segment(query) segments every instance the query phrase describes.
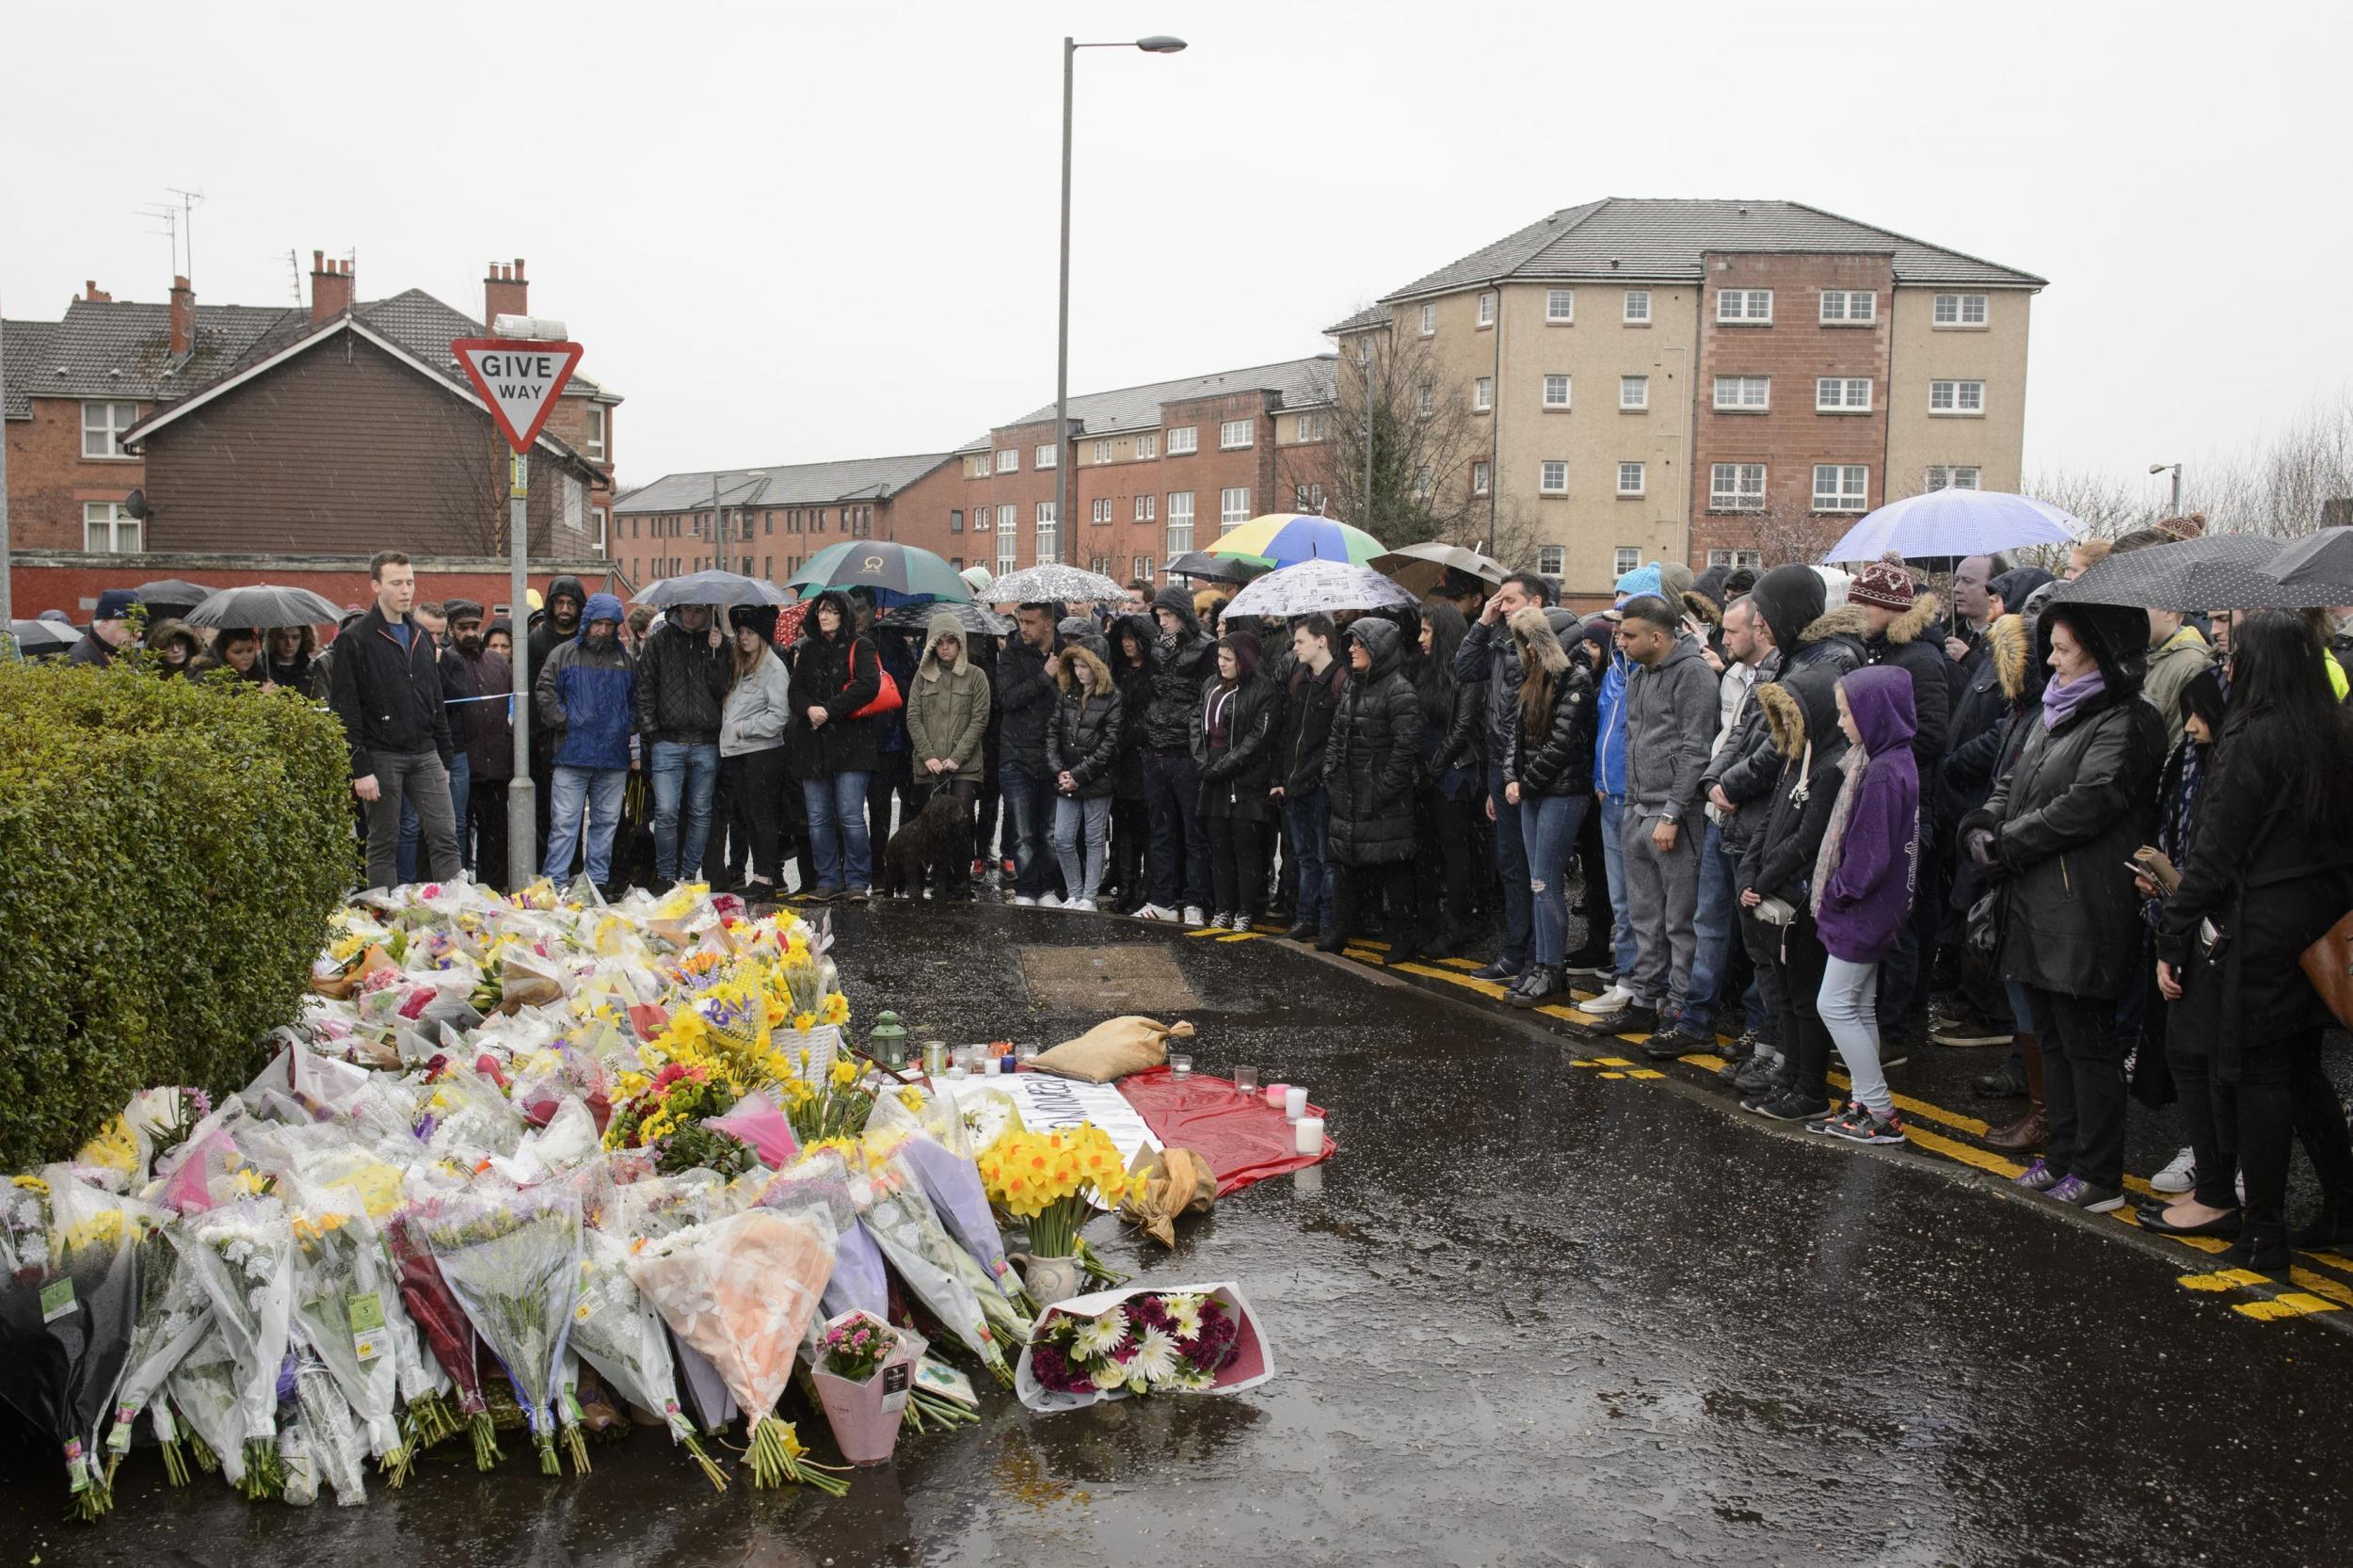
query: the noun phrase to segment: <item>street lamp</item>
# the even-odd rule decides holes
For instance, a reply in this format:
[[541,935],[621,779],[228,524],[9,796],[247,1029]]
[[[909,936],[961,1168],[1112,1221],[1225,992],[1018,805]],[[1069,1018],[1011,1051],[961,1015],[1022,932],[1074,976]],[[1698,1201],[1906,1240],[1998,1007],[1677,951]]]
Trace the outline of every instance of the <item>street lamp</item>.
[[[714,471],[712,476],[712,565],[713,568],[724,569],[720,555],[725,541],[723,510],[721,504],[721,479],[725,471]],[[747,488],[768,477],[765,470],[742,471],[748,476],[740,483],[727,488],[731,491]]]
[[1067,374],[1070,262],[1073,99],[1076,51],[1085,48],[1132,48],[1160,56],[1183,51],[1187,46],[1183,40],[1165,35],[1153,35],[1132,40],[1081,43],[1067,36],[1064,40],[1064,77],[1062,159],[1055,461],[1055,520],[1058,540],[1069,538],[1067,459],[1069,455],[1067,406]]
[[2148,471],[2151,475],[2171,472],[2171,516],[2182,516],[2182,463],[2152,464]]

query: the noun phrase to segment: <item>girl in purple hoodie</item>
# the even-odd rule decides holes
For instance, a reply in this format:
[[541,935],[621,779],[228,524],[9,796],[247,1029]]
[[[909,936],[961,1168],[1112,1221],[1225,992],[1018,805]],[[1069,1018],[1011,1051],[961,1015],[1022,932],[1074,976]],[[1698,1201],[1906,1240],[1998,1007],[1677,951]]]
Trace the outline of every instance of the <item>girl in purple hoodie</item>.
[[1836,687],[1839,726],[1851,744],[1841,764],[1843,779],[1811,881],[1811,906],[1828,962],[1818,997],[1818,1015],[1847,1063],[1851,1095],[1846,1109],[1820,1124],[1817,1130],[1859,1142],[1891,1144],[1907,1138],[1881,1067],[1876,1009],[1878,968],[1906,925],[1915,888],[1920,785],[1910,744],[1916,730],[1911,674],[1898,665],[1887,664],[1859,668],[1841,677]]

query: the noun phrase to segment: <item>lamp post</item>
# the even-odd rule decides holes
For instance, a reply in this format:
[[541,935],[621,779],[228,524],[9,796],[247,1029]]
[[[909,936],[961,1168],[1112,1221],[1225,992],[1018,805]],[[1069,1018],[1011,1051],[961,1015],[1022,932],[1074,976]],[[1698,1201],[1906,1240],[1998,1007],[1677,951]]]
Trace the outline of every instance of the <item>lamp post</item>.
[[2170,464],[2152,464],[2149,469],[2150,475],[2153,475],[2170,471],[2171,475],[2171,505],[2170,516],[2182,516],[2182,464],[2177,462]]
[[1060,247],[1055,452],[1055,521],[1058,540],[1069,537],[1067,459],[1069,456],[1067,403],[1073,110],[1076,51],[1085,48],[1132,48],[1154,54],[1175,54],[1188,47],[1183,40],[1162,34],[1131,40],[1082,43],[1065,36],[1061,185]]
[[[712,477],[712,567],[715,569],[725,569],[721,552],[725,543],[724,518],[721,502],[721,479],[725,471],[714,471]],[[764,470],[744,471],[746,476],[742,483],[728,487],[729,491],[748,488],[768,476]]]

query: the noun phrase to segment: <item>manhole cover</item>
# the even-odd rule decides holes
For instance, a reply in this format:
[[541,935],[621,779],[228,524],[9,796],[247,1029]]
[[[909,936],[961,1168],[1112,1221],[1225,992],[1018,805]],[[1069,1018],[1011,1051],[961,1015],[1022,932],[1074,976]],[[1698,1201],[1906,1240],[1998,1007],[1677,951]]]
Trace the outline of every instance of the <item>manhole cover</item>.
[[1202,1003],[1166,950],[1142,945],[1113,948],[1025,947],[1018,950],[1023,972],[1035,1001],[1049,1012],[1170,1015],[1199,1007]]

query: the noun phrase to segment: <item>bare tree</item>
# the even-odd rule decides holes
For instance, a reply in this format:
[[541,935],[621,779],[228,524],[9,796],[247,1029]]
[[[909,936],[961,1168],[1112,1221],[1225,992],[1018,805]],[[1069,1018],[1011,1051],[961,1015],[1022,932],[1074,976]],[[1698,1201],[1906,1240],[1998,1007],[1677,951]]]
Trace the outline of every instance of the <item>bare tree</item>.
[[[1474,494],[1472,464],[1488,457],[1487,431],[1455,377],[1438,364],[1427,339],[1400,335],[1385,327],[1351,340],[1337,366],[1328,441],[1316,446],[1287,448],[1277,460],[1277,483],[1288,492],[1310,484],[1323,485],[1329,514],[1356,523],[1392,547],[1440,538],[1474,544],[1485,539],[1492,508],[1488,495]],[[1370,489],[1367,489],[1367,439],[1371,452]]]
[[1764,507],[1739,513],[1740,522],[1748,528],[1766,568],[1789,564],[1817,563],[1856,520],[1849,515],[1817,512],[1802,502],[1786,498],[1769,501]]
[[[2213,453],[2185,462],[2183,508],[2206,514],[2209,532],[2293,537],[2310,533],[2353,502],[2353,392],[2321,398],[2240,451]],[[2164,520],[2169,507],[2149,494],[2137,471],[2126,476],[2056,466],[2037,472],[2025,481],[2025,493],[2061,507],[2082,522],[2089,536],[2112,538]]]

